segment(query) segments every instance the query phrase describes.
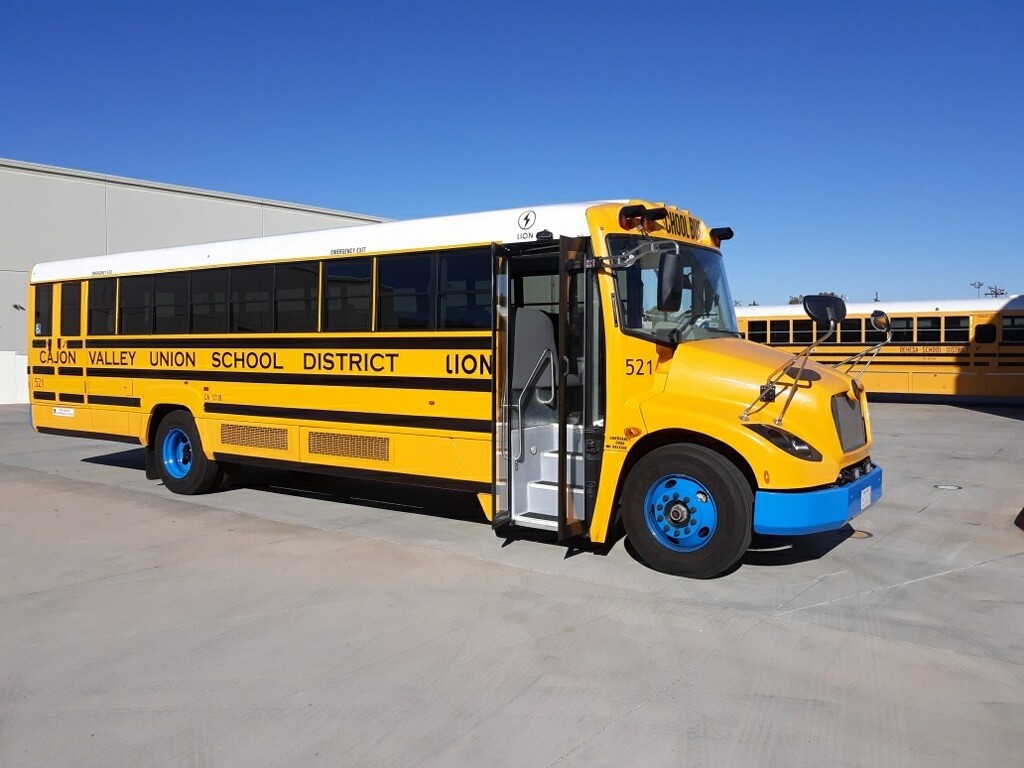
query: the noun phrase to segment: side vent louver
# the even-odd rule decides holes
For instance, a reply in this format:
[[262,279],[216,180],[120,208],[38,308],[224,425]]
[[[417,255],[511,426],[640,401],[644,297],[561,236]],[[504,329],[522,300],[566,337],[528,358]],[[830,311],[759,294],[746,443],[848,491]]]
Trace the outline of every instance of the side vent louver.
[[386,461],[390,459],[390,438],[310,431],[309,435],[308,448],[308,453],[320,455]]
[[288,435],[286,429],[278,428],[236,424],[221,424],[221,444],[286,451],[288,450]]

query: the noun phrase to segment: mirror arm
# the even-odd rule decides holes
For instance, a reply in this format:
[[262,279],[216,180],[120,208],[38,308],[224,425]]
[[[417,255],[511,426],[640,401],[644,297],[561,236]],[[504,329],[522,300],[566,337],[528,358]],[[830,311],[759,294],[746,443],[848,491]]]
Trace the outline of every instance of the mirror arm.
[[863,366],[853,379],[858,382],[861,377],[873,361],[881,348],[891,342],[893,331],[891,327],[887,331],[886,338],[872,347],[863,350],[838,363],[834,364],[833,368],[838,369],[842,366],[848,366],[845,372],[848,376],[856,364],[865,356],[869,356]]
[[645,255],[671,250],[679,254],[679,244],[672,241],[650,241],[641,244],[627,253],[616,256],[600,257],[595,257],[592,262],[598,266],[604,266],[614,270],[631,267],[638,259]]
[[803,350],[794,355],[785,363],[770,374],[765,384],[760,389],[758,397],[743,411],[739,417],[741,421],[748,421],[751,413],[756,405],[760,402],[773,402],[777,396],[776,385],[797,360],[801,360],[801,365],[793,383],[784,386],[792,388],[780,415],[772,421],[779,427],[795,395],[796,388],[801,378],[812,351],[820,344],[832,337],[838,328],[838,324],[831,320],[828,333],[820,338],[815,340]]

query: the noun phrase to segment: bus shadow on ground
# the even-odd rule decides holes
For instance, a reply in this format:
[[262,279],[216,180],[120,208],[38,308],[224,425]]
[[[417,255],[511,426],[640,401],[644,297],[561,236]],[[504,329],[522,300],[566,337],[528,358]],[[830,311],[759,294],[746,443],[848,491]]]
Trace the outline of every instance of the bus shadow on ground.
[[1014,406],[957,404],[957,407],[978,413],[982,413],[1009,419],[1024,421],[1024,409],[1018,406]]
[[871,537],[865,532],[856,531],[851,525],[847,524],[838,530],[814,534],[791,537],[770,536],[755,534],[742,563],[746,565],[767,566],[778,566],[791,565],[820,559],[851,537]]
[[[728,570],[712,578],[712,580],[726,577],[743,566],[781,567],[820,559],[851,537],[856,536],[867,536],[871,535],[856,531],[849,524],[836,531],[795,537],[780,537],[755,534],[747,551],[738,563]],[[644,566],[649,567],[627,538],[624,543],[624,549],[633,559]]]
[[1021,404],[1020,398],[1010,399],[991,399],[987,400],[965,396],[941,396],[882,394],[871,394],[869,398],[870,402],[916,405],[945,405],[969,411],[991,415],[1014,420],[1024,421],[1024,408]]
[[145,471],[145,450],[140,447],[97,456],[88,456],[83,458],[82,462],[98,465]]
[[[327,503],[342,503],[444,518],[456,519],[479,523],[487,523],[476,497],[468,494],[437,489],[334,477],[322,474],[228,465],[225,480],[212,494],[226,493],[243,488],[283,495],[321,500]],[[84,457],[82,461],[91,464],[145,472],[145,451],[141,447],[100,455]]]
[[220,490],[227,492],[241,487],[269,493],[320,500],[327,503],[340,503],[476,523],[487,523],[476,497],[469,494],[424,487],[336,477],[321,474],[250,467],[228,467],[226,479]]
[[[243,488],[275,494],[319,500],[334,504],[350,504],[432,517],[457,520],[490,526],[476,498],[468,494],[431,488],[340,478],[319,474],[241,466],[228,466],[225,482],[213,493],[226,493]],[[820,559],[851,537],[867,535],[847,525],[836,531],[797,537],[755,536],[747,552],[737,566],[721,576],[727,575],[742,565],[778,567]],[[553,532],[522,528],[501,532],[502,548],[523,540],[564,547],[566,560],[584,553],[606,556],[620,543],[632,559],[647,566],[625,535],[620,523],[614,525],[605,544],[582,544],[578,542],[557,542]],[[87,463],[145,472],[145,452],[141,447],[81,459]]]

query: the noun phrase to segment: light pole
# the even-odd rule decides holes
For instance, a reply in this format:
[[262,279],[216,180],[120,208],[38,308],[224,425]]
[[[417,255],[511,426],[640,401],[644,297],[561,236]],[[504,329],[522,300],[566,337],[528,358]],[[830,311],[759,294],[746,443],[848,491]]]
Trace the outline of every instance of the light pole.
[[984,283],[981,281],[975,281],[969,284],[977,290],[977,297],[980,298],[980,288],[984,286]]

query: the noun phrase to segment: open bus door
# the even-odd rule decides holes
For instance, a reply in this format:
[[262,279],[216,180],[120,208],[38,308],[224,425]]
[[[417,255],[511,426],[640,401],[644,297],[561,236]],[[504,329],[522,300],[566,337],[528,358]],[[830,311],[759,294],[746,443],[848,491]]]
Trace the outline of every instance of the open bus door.
[[492,526],[497,529],[511,522],[510,487],[509,417],[508,382],[507,367],[508,363],[509,287],[508,276],[510,251],[495,243],[492,247],[492,321],[493,325],[492,344],[492,445],[494,451],[492,489]]
[[494,417],[493,525],[497,528],[508,524],[554,531],[560,540],[586,535],[592,514],[603,439],[603,356],[601,350],[599,305],[593,269],[586,269],[587,240],[562,238],[559,243],[534,243],[512,249],[494,245],[493,413]]
[[[588,519],[584,494],[584,470],[582,444],[583,389],[586,369],[586,349],[582,342],[586,318],[585,303],[578,300],[577,281],[582,281],[584,288],[588,274],[585,268],[586,241],[580,238],[562,238],[560,242],[559,261],[558,365],[558,488],[558,540],[562,540],[579,536],[585,533]],[[573,451],[569,450],[570,419],[573,423]]]

